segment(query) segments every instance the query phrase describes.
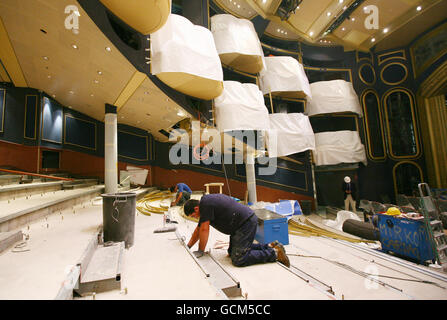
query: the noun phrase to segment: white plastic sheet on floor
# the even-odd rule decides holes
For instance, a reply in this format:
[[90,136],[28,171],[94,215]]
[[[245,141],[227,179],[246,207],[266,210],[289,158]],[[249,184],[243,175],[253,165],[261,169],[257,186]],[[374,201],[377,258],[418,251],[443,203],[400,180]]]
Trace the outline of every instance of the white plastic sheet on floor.
[[267,130],[269,127],[269,114],[264,101],[263,94],[255,84],[247,83],[242,83],[234,81],[224,81],[224,89],[222,94],[214,100],[215,111],[216,113],[215,118],[218,130],[222,132],[236,130]]
[[315,142],[314,133],[308,117],[301,113],[276,113],[269,115],[270,123],[270,129],[267,135],[267,149],[271,158],[285,156],[296,153],[302,152],[306,150],[315,150]]
[[359,99],[351,83],[343,80],[333,80],[331,81],[321,81],[310,84],[312,97],[308,102],[306,109],[306,114],[310,116],[321,114],[344,112],[351,112],[359,114],[359,116],[364,116],[359,101]]
[[256,64],[257,72],[261,70],[264,64],[263,62],[264,56],[263,50],[257,34],[252,22],[246,19],[240,19],[229,14],[218,14],[211,17],[211,31],[213,35],[217,51],[219,55],[228,54],[236,54],[231,56],[231,59],[243,58],[239,55],[247,56],[251,56],[252,60],[249,59],[243,60],[247,63]]
[[277,56],[275,57],[265,57],[266,68],[260,72],[260,88],[264,94],[279,92],[283,93],[288,92],[291,96],[294,92],[298,96],[303,98],[306,97],[312,97],[310,85],[302,64],[292,57],[282,56]]
[[350,211],[349,211],[342,210],[337,212],[337,216],[335,220],[331,220],[329,219],[321,221],[327,226],[341,231],[342,231],[343,224],[346,220],[351,219],[358,221],[362,221],[361,220],[358,216],[358,215]]
[[354,163],[361,162],[367,165],[366,155],[364,146],[361,142],[359,134],[357,131],[342,130],[344,131],[327,132],[315,133],[315,144],[316,148],[314,152],[314,157],[316,165],[334,165],[342,163]]
[[151,71],[154,75],[171,72],[180,73],[186,73],[205,78],[218,81],[223,81],[223,73],[220,59],[217,52],[211,31],[206,28],[192,24],[189,20],[179,15],[171,14],[163,27],[151,35]]

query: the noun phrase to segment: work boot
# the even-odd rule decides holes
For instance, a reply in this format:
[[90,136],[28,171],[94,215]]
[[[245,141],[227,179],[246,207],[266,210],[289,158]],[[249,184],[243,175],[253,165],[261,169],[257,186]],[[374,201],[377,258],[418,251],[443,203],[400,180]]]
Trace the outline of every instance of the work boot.
[[274,241],[269,244],[270,247],[274,248],[278,246],[284,250],[285,253],[286,251],[283,245],[277,240]]
[[274,247],[275,253],[276,251],[277,261],[288,267],[290,267],[290,263],[289,259],[286,254],[283,246],[279,243]]

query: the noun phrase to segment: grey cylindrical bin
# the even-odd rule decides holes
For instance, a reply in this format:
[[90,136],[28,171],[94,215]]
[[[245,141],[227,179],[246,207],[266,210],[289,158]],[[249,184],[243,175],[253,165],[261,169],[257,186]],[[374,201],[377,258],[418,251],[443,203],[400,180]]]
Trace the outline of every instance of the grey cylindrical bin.
[[125,241],[125,247],[128,248],[132,246],[134,241],[135,218],[136,212],[136,193],[122,193],[102,194],[103,200],[103,232],[104,242],[112,241],[117,242]]

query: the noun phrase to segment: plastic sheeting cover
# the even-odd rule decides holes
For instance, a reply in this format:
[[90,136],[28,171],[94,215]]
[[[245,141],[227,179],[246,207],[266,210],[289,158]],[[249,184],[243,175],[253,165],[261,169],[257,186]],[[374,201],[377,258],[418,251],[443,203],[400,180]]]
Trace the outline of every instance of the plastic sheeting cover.
[[283,57],[276,56],[278,57],[266,57],[265,60],[266,68],[260,72],[260,88],[264,94],[275,92],[302,92],[306,96],[310,98],[312,95],[310,85],[302,64],[292,57],[282,56]]
[[344,112],[351,112],[359,114],[359,116],[363,116],[362,110],[359,101],[359,99],[351,83],[343,80],[334,80],[330,81],[321,81],[310,84],[312,98],[308,100],[306,114],[310,116],[321,114]]
[[230,53],[238,53],[246,55],[254,55],[264,57],[264,54],[259,39],[252,22],[246,19],[240,19],[228,14],[218,14],[211,17],[211,29],[217,50],[219,54]]
[[267,135],[267,146],[270,158],[285,156],[296,153],[302,152],[306,150],[315,150],[315,142],[314,133],[308,117],[300,113],[292,113],[288,114],[284,113],[269,114],[270,122],[270,129]]
[[267,130],[269,127],[269,122],[268,111],[265,105],[262,93],[256,85],[248,83],[243,84],[235,81],[224,81],[224,89],[222,94],[214,100],[216,116],[217,129],[222,132],[236,130]]
[[151,62],[151,72],[155,75],[160,73],[175,72],[182,72],[217,81],[223,81],[223,72],[220,59],[217,52],[212,34],[209,30],[203,27],[192,24],[189,20],[179,15],[171,14],[166,23],[161,29],[151,35],[151,51],[152,55]]
[[327,132],[315,133],[315,142],[316,148],[314,152],[314,157],[316,165],[334,165],[342,163],[354,163],[361,162],[367,165],[366,155],[364,146],[361,142],[359,134],[357,131],[353,131],[343,130],[344,131]]
[[346,220],[351,219],[358,221],[362,221],[361,220],[358,216],[358,215],[353,212],[349,211],[342,210],[337,212],[337,216],[335,220],[331,220],[329,219],[321,221],[325,224],[325,225],[338,230],[342,231],[343,224]]

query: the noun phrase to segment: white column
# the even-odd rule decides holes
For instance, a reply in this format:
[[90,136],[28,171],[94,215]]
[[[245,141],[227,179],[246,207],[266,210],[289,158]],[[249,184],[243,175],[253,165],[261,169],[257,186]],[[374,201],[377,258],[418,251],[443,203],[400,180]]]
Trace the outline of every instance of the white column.
[[248,201],[252,203],[256,203],[257,201],[256,186],[255,169],[254,165],[255,161],[254,159],[254,155],[250,153],[247,153],[245,162],[246,170],[247,187],[248,191]]
[[117,140],[117,110],[115,106],[110,105],[106,104],[105,111],[105,151],[104,155],[105,161],[105,194],[112,194],[117,193],[118,185],[118,163]]

